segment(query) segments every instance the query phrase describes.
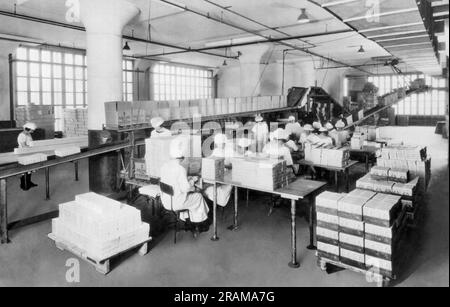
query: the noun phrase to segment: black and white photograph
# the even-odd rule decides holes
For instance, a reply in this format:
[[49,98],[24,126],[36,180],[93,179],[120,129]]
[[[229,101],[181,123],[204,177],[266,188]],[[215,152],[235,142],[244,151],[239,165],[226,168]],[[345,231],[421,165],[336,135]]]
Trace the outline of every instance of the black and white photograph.
[[0,0],[0,288],[23,287],[81,288],[154,287],[150,296],[175,305],[277,304],[298,296],[297,288],[388,288],[449,287],[449,0]]

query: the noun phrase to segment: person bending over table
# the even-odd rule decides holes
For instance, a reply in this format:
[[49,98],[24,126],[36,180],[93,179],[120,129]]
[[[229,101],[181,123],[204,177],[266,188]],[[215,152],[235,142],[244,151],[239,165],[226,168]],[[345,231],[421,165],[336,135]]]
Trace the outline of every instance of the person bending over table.
[[[34,123],[28,122],[23,126],[23,130],[19,135],[17,139],[18,147],[21,148],[26,148],[31,147],[31,143],[33,142],[32,133],[37,129],[37,125]],[[27,173],[23,175],[22,174],[20,181],[21,181],[20,186],[22,190],[26,191],[30,190],[30,189],[38,186],[38,185],[32,182],[31,179],[31,173]]]

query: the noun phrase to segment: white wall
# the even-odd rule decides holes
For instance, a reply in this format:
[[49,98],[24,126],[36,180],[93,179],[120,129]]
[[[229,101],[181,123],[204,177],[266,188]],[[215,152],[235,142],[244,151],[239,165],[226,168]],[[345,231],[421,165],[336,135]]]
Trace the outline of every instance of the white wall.
[[18,47],[18,43],[9,42],[5,41],[0,41],[0,121],[6,121],[10,120],[10,101],[9,80],[9,64],[8,55],[15,52],[16,48]]

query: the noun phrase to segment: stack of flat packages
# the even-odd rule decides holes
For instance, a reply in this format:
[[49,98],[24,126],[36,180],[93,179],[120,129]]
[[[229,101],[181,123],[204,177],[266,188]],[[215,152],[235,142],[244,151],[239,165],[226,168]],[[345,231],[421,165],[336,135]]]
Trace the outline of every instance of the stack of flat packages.
[[324,258],[336,261],[340,261],[339,236],[338,202],[346,195],[328,192],[324,192],[316,197],[317,226],[316,231],[318,252],[318,256]]
[[99,259],[106,259],[141,243],[149,239],[150,225],[142,222],[140,211],[132,207],[93,193],[84,194],[76,196],[75,201],[59,205],[59,218],[52,220],[52,234],[58,241],[62,241],[75,246],[85,252],[89,257]]
[[304,152],[305,154],[305,161],[313,163],[317,165],[321,165],[335,167],[344,167],[349,164],[350,156],[349,148],[343,147],[325,146],[313,144],[306,143]]
[[13,153],[20,155],[24,154],[43,153],[47,153],[59,150],[62,154],[77,151],[79,152],[80,148],[88,146],[88,139],[86,135],[81,137],[76,137],[57,139],[51,139],[39,141],[34,141],[30,143],[31,147],[21,148],[16,148]]
[[397,146],[389,146],[382,149],[380,157],[377,160],[377,164],[380,166],[388,167],[392,169],[407,170],[409,171],[409,175],[413,178],[420,177],[421,183],[421,188],[426,192],[431,175],[431,158],[427,158],[427,148],[413,145],[401,145]]
[[391,168],[383,166],[375,166],[371,169],[370,173],[373,177],[386,180],[403,183],[407,183],[409,180],[410,175],[409,170],[405,169],[399,169]]
[[63,114],[64,112],[64,135],[67,137],[88,136],[88,112],[87,108],[78,108],[74,109],[70,108],[65,108]]
[[363,211],[364,205],[372,199],[377,194],[373,192],[356,189],[338,202],[339,230],[340,261],[345,264],[353,266],[358,268],[365,269],[365,256],[364,251],[365,247],[364,242],[364,235],[365,227],[363,219]]
[[29,165],[42,162],[47,161],[48,157],[46,154],[40,153],[36,153],[36,154],[21,156],[18,157],[18,163],[21,165]]
[[20,107],[16,108],[15,113],[16,117],[15,118],[17,127],[21,127],[28,122],[32,122],[36,124],[39,129],[45,130],[45,138],[54,138],[55,126],[55,116],[54,107],[50,106],[31,105],[26,107]]
[[60,157],[65,157],[81,153],[81,151],[80,147],[72,146],[68,146],[70,147],[62,148],[55,150],[55,156]]
[[160,178],[161,167],[171,159],[169,153],[171,144],[174,140],[178,140],[182,142],[184,154],[185,158],[196,157],[201,157],[201,135],[192,135],[184,134],[184,135],[165,137],[154,138],[146,139],[146,152],[145,159],[147,171],[147,175],[154,178]]
[[390,176],[389,175],[390,168],[386,167],[379,166],[375,166],[370,170],[370,174],[377,177],[381,177],[386,179]]
[[400,251],[399,242],[401,238],[403,222],[405,217],[405,212],[402,208],[399,196],[383,194],[378,194],[364,206],[365,238],[364,242],[365,248],[366,266],[374,271],[379,271],[383,276],[392,277],[395,275],[397,262],[402,255]]
[[259,158],[240,158],[232,159],[232,180],[246,186],[256,188],[254,189],[272,190],[270,191],[276,190],[285,186],[289,183],[289,173],[287,170],[286,161],[267,158]]
[[202,174],[202,178],[209,180],[216,180],[222,178],[223,178],[225,171],[225,159],[223,158],[211,157],[207,158],[203,158],[202,161],[202,168],[201,166]]

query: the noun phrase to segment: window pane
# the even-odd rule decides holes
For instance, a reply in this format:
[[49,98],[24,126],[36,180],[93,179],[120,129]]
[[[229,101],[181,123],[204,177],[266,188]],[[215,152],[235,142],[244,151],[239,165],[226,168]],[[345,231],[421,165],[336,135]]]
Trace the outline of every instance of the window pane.
[[39,58],[39,50],[34,49],[30,49],[29,54],[29,59],[32,61],[37,61],[41,60]]
[[63,105],[63,98],[62,100],[63,94],[61,93],[54,93],[54,104],[57,105]]
[[82,55],[75,55],[75,65],[83,66],[84,64],[84,60]]
[[73,79],[74,77],[74,71],[72,67],[66,67],[65,70],[65,77],[69,79]]
[[39,92],[35,93],[31,92],[33,93],[30,93],[30,103],[38,105],[40,104],[40,94]]
[[83,87],[83,83],[85,82],[82,81],[76,81],[76,87],[75,91],[79,93],[84,91]]
[[62,78],[62,66],[58,65],[54,65],[53,68],[53,77],[56,78]]
[[133,61],[127,61],[127,70],[133,70]]
[[85,77],[84,76],[83,68],[79,67],[78,66],[75,70],[75,78],[79,80],[81,80]]
[[42,91],[47,92],[51,92],[52,88],[51,87],[51,79],[42,79]]
[[49,64],[43,64],[41,68],[42,70],[42,77],[46,78],[50,78],[51,76],[51,65]]
[[43,93],[42,96],[42,104],[47,105],[51,105],[52,103],[52,98],[50,97],[52,97],[51,93]]
[[17,77],[17,90],[20,91],[28,91],[28,80],[27,78],[23,78],[19,77],[18,79]]
[[32,91],[36,91],[36,92],[40,91],[40,79],[38,78],[31,78],[30,81],[30,90]]
[[65,91],[68,92],[74,92],[74,87],[73,80],[66,80],[65,85]]
[[75,64],[74,63],[73,55],[71,54],[66,53],[64,56],[65,62],[65,64],[71,65]]
[[23,105],[27,105],[28,103],[28,93],[26,92],[18,92],[17,95],[17,104],[23,106]]
[[421,116],[425,115],[425,105],[424,96],[423,94],[419,94],[418,97],[418,115],[423,115]]
[[25,48],[20,47],[20,48],[17,49],[17,56],[16,54],[17,59],[22,60],[28,60],[28,50]]
[[31,63],[30,66],[30,76],[33,77],[39,77],[39,64],[33,63]]
[[84,101],[84,94],[82,93],[77,93],[76,96],[76,104],[79,106],[83,106],[84,102],[83,99]]
[[23,62],[17,62],[17,75],[20,76],[27,76],[28,74],[28,72],[27,63]]
[[42,61],[45,62],[51,62],[51,52],[49,51],[42,51],[41,57],[42,55]]
[[70,106],[68,105],[73,106],[74,104],[74,97],[73,93],[67,93],[65,94],[66,100],[66,105]]
[[53,62],[58,63],[62,63],[62,54],[58,52],[53,52]]
[[58,79],[55,79],[53,82],[54,87],[54,91],[57,92],[62,92],[62,80]]
[[446,109],[446,98],[445,100],[446,92],[444,91],[439,91],[438,96],[438,101],[439,109],[438,114],[441,115],[445,115]]

